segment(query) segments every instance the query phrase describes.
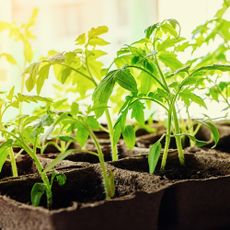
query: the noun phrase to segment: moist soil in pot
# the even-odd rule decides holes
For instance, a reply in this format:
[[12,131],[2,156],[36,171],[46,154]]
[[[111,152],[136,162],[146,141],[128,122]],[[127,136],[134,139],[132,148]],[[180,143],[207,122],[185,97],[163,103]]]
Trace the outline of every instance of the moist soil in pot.
[[[190,148],[185,151],[186,168],[181,166],[180,165],[177,158],[177,150],[171,150],[169,156],[166,168],[164,171],[159,170],[159,164],[155,174],[164,180],[166,178],[173,184],[165,190],[162,200],[159,216],[159,229],[165,230],[178,229],[197,229],[201,230],[218,229],[230,229],[230,223],[229,215],[230,211],[230,159],[229,154],[219,152],[215,150],[207,149]],[[128,159],[123,159],[117,162],[111,163],[117,167],[134,171],[144,172],[148,172],[148,164],[146,156]]]
[[101,180],[99,165],[96,165],[81,169],[61,170],[67,175],[67,184],[62,187],[54,185],[54,210],[47,210],[43,208],[35,208],[27,205],[31,187],[34,183],[39,180],[35,175],[22,177],[15,179],[9,183],[5,180],[0,182],[0,188],[1,194],[6,196],[0,196],[0,211],[5,213],[0,216],[0,226],[4,229],[15,229],[16,225],[21,227],[16,229],[73,229],[83,230],[94,229],[122,229],[129,229],[140,230],[138,229],[152,230],[157,229],[158,217],[158,213],[164,188],[170,185],[167,180],[162,180],[157,176],[153,177],[145,173],[143,174],[115,168],[109,165],[109,170],[113,171],[116,183],[116,197],[109,201],[105,201]]

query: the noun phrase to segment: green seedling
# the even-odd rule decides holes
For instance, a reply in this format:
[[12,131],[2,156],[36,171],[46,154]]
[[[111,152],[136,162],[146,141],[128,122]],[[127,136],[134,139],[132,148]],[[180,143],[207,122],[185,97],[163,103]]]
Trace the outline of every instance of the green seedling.
[[[170,19],[150,26],[145,31],[145,37],[120,50],[115,61],[119,67],[123,63],[124,65],[117,69],[110,71],[104,79],[100,83],[94,92],[94,101],[96,105],[101,104],[107,104],[116,82],[133,93],[126,98],[126,100],[120,111],[120,116],[115,126],[115,136],[117,142],[121,134],[127,133],[130,139],[133,139],[133,131],[125,132],[126,128],[126,119],[128,112],[133,105],[141,112],[143,106],[140,106],[143,101],[150,101],[157,105],[165,110],[167,118],[167,127],[165,137],[165,144],[162,157],[161,168],[165,169],[171,137],[174,136],[176,141],[178,156],[181,165],[185,165],[184,153],[182,145],[182,136],[187,135],[198,144],[201,143],[192,136],[182,132],[179,121],[177,107],[178,101],[182,101],[187,108],[193,103],[203,107],[207,107],[202,98],[196,93],[196,89],[210,76],[216,73],[230,72],[230,65],[216,64],[206,65],[196,68],[192,64],[186,65],[178,59],[178,54],[177,50],[184,50],[189,44],[184,38],[180,37],[180,24],[174,19]],[[160,142],[156,142],[151,148],[149,160],[152,173],[154,170],[150,164],[156,165],[155,161],[159,160]],[[211,130],[215,141],[218,141],[218,135],[209,121],[207,121],[208,126],[212,126]],[[153,158],[151,154],[157,154]]]
[[[109,30],[106,26],[101,26],[96,28],[92,28],[88,33],[84,33],[77,37],[76,42],[77,47],[75,50],[63,53],[50,52],[51,56],[47,58],[43,58],[39,63],[35,63],[30,66],[25,72],[30,74],[27,80],[27,88],[29,91],[36,87],[38,95],[39,94],[44,83],[47,78],[48,78],[51,67],[54,67],[54,71],[57,78],[62,84],[72,84],[75,86],[68,89],[71,90],[81,99],[87,98],[87,93],[91,90],[95,88],[100,80],[104,75],[107,70],[103,68],[103,63],[97,59],[106,54],[103,50],[98,49],[98,47],[107,45],[109,43],[100,36],[104,34]],[[118,154],[116,145],[113,141],[113,124],[111,116],[108,108],[104,109],[108,127],[108,129],[102,129],[109,133],[111,142],[112,160],[118,160]],[[96,112],[98,117],[102,115],[99,108],[106,106],[101,103],[97,108]]]
[[[7,140],[2,144],[0,148],[3,153],[10,149],[11,151],[15,147],[19,147],[29,155],[33,161],[40,176],[42,181],[41,183],[35,183],[32,189],[31,194],[31,201],[33,205],[38,206],[41,198],[43,194],[46,194],[47,205],[48,209],[52,207],[52,186],[55,179],[59,185],[63,185],[65,181],[65,176],[61,174],[54,171],[55,166],[61,161],[55,159],[44,168],[39,157],[38,158],[37,151],[40,146],[40,141],[45,132],[45,129],[48,128],[54,124],[57,124],[57,121],[53,119],[52,115],[47,111],[46,115],[40,116],[20,115],[12,121],[6,122],[2,124],[1,131],[3,135]],[[52,102],[49,98],[46,98],[38,96],[28,96],[20,94],[14,96],[12,100],[15,107],[19,108],[21,102],[28,103],[35,103],[42,102],[48,104]],[[48,177],[48,173],[51,171],[52,173],[51,178]],[[68,151],[64,154],[70,154]],[[64,116],[61,118],[64,119]],[[61,122],[61,119],[58,120]]]

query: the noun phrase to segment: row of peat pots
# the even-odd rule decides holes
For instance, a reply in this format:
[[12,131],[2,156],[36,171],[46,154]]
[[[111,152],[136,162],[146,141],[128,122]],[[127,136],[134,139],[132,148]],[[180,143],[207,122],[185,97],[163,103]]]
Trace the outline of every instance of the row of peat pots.
[[[0,185],[0,229],[7,230],[15,229],[32,230],[71,229],[86,230],[93,229],[108,230],[125,230],[129,229],[136,230],[194,229],[209,230],[230,229],[230,170],[229,139],[229,135],[223,135],[221,151],[214,149],[205,149],[190,147],[185,149],[185,157],[186,167],[181,167],[178,161],[176,150],[171,149],[165,171],[160,170],[158,165],[154,176],[148,173],[148,162],[147,155],[148,149],[136,147],[133,151],[126,151],[120,146],[123,158],[115,162],[107,161],[107,168],[112,171],[115,178],[115,197],[110,200],[105,200],[99,164],[94,159],[85,157],[81,155],[71,155],[57,167],[58,171],[65,173],[67,180],[65,186],[58,186],[55,182],[53,188],[53,209],[49,210],[44,207],[33,207],[30,203],[30,194],[33,184],[40,181],[32,162],[25,155],[18,164],[19,170],[22,175],[14,178],[1,176]],[[44,165],[51,159],[41,157]],[[6,164],[2,172],[8,173]]]

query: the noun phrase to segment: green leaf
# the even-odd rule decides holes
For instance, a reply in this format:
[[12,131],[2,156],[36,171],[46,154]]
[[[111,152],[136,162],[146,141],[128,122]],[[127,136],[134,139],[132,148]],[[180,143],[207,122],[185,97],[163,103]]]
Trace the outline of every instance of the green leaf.
[[88,139],[89,133],[85,127],[83,125],[79,124],[77,128],[76,139],[77,141],[80,145],[82,147],[84,146]]
[[174,19],[170,19],[163,21],[163,23],[161,25],[161,29],[166,33],[168,33],[175,37],[178,37],[179,34],[177,30],[176,31],[177,27],[177,24],[179,27],[179,23]]
[[202,107],[206,108],[207,110],[207,107],[204,100],[199,96],[193,93],[189,90],[185,89],[187,90],[185,90],[181,92],[180,91],[180,96],[185,103],[187,107],[188,106],[190,105],[190,100],[199,105]]
[[59,138],[58,139],[65,142],[74,141],[74,138],[70,136],[66,136],[62,135],[57,137]]
[[77,37],[75,41],[77,43],[75,44],[83,45],[86,41],[86,34],[84,33],[82,34],[81,34]]
[[32,205],[37,206],[39,206],[40,202],[41,199],[46,190],[46,188],[44,184],[42,183],[35,183],[32,188],[31,193],[31,199]]
[[176,55],[174,53],[170,52],[163,51],[165,52],[160,52],[159,57],[160,61],[165,64],[165,66],[169,68],[174,71],[176,71],[178,69],[183,67],[183,64],[178,60]]
[[62,173],[58,173],[58,175],[57,173],[55,177],[59,185],[62,186],[66,183],[67,178],[65,174]]
[[199,68],[194,71],[193,71],[191,75],[193,75],[203,71],[219,71],[226,72],[230,71],[230,65],[212,64],[214,65],[204,66]]
[[137,92],[137,84],[134,78],[128,69],[124,70],[120,70],[116,71],[116,72],[115,76],[114,76],[117,83],[122,87],[132,92]]
[[8,62],[14,65],[18,64],[17,63],[17,62],[14,57],[10,54],[6,53],[2,53],[1,52],[0,57],[5,57]]
[[13,86],[10,90],[7,96],[7,99],[10,101],[12,101],[14,94],[15,87]]
[[127,125],[122,132],[122,135],[125,143],[128,149],[132,149],[135,145],[135,131],[133,126],[129,125]]
[[100,125],[95,117],[91,116],[89,116],[86,118],[86,122],[89,127],[93,130],[99,130],[100,129]]
[[[117,71],[112,71],[101,81],[95,89],[92,96],[94,103],[94,107],[96,108],[100,106],[107,106],[107,104],[113,90],[114,84],[115,84],[114,75],[116,72]],[[106,108],[102,108],[94,111],[97,117],[100,117],[103,113],[105,109]]]
[[137,100],[137,101],[134,102],[130,107],[132,110],[131,117],[136,119],[136,120],[139,124],[144,125],[145,121],[144,112],[145,107],[144,106],[142,102],[141,104],[141,102]]
[[102,38],[96,37],[91,39],[90,39],[88,43],[89,45],[96,46],[97,45],[104,46],[109,44],[110,43],[106,41]]
[[12,147],[13,140],[10,139],[8,140],[2,144],[1,143],[0,150],[0,173],[2,170],[2,168],[7,159],[8,154],[9,156],[9,152],[10,150],[8,149]]
[[50,64],[47,64],[43,66],[39,71],[38,75],[39,75],[37,80],[36,85],[37,94],[40,94],[42,88],[46,79],[48,79],[49,72],[50,68]]
[[158,160],[159,160],[161,149],[161,145],[160,141],[157,141],[157,142],[153,144],[150,148],[150,150],[148,156],[149,173],[152,174],[153,174],[157,165]]
[[96,37],[100,35],[104,34],[108,32],[108,27],[106,26],[99,26],[95,28],[94,27],[90,29],[89,33],[88,31],[88,36],[89,38]]
[[29,92],[33,89],[36,83],[36,77],[38,73],[39,63],[36,63],[32,64],[28,70],[29,72],[29,76],[27,80],[26,81],[26,87]]
[[159,25],[159,23],[157,23],[155,24],[150,26],[146,29],[145,29],[144,33],[145,31],[146,37],[146,38],[150,38],[150,37],[152,34],[156,29]]
[[71,105],[71,114],[73,115],[77,115],[79,112],[79,104],[75,102],[74,101]]
[[18,94],[18,97],[17,98],[19,102],[28,102],[26,103],[35,102],[33,103],[41,102],[52,103],[52,100],[50,98],[39,96],[34,95],[32,96],[33,95],[28,95]]
[[32,61],[33,55],[32,47],[28,40],[24,39],[23,38],[24,50],[24,56],[25,60],[29,63]]
[[220,137],[218,129],[210,120],[206,120],[208,121],[202,121],[201,123],[205,125],[207,127],[208,127],[211,133],[212,138],[214,142],[214,146],[211,147],[214,148],[218,143]]
[[67,67],[68,68],[63,68],[61,72],[61,83],[64,84],[69,76],[71,72],[71,69]]

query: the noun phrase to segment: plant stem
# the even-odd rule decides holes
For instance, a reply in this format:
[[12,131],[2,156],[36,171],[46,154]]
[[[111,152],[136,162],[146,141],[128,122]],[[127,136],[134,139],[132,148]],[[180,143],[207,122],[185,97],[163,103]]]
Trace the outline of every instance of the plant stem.
[[10,148],[9,151],[10,158],[11,166],[13,177],[17,177],[18,176],[18,172],[16,162],[14,153],[12,148]]
[[[192,122],[189,112],[188,107],[186,107],[187,119],[187,123],[190,136],[191,135],[195,135],[193,126],[193,122]],[[190,140],[190,146],[193,147],[195,146],[195,142],[190,138],[189,142]]]
[[172,110],[173,116],[175,129],[175,133],[176,135],[175,136],[176,142],[178,153],[179,160],[182,166],[183,164],[184,166],[184,153],[181,140],[181,136],[176,134],[181,134],[180,133],[180,130],[179,123],[176,110],[174,106],[173,105]]
[[44,171],[44,169],[36,153],[22,140],[18,138],[17,138],[21,144],[23,148],[33,160],[35,164],[39,174],[46,188],[47,207],[48,209],[52,207],[52,192],[50,183],[49,179],[47,175]]
[[106,200],[112,199],[111,198],[109,194],[110,189],[109,186],[110,186],[109,179],[107,173],[106,165],[104,159],[104,155],[102,151],[98,141],[95,135],[91,129],[88,129],[89,132],[91,137],[93,140],[97,149],[99,161],[102,174],[104,187],[105,190]]
[[161,169],[163,170],[165,169],[168,153],[170,143],[171,139],[171,126],[172,116],[172,112],[170,109],[168,112],[168,117],[167,130],[164,149],[163,156],[162,155]]
[[[107,122],[109,134],[111,145],[111,149],[112,161],[114,161],[118,160],[118,155],[117,146],[115,142],[114,144],[114,137],[113,139],[114,134],[113,136],[114,133],[112,120],[108,109],[105,110],[105,111]],[[97,83],[94,79],[94,77],[90,70],[88,63],[88,61],[87,54],[85,60],[87,70],[90,76],[90,79],[88,80],[91,80],[95,86],[96,88],[98,84]],[[87,50],[87,45],[85,46],[86,50]]]
[[112,161],[117,161],[118,159],[118,152],[116,143],[114,141],[114,137],[113,126],[110,114],[108,109],[106,109],[105,112],[107,120],[108,125],[108,129],[110,138],[111,146],[112,157]]

